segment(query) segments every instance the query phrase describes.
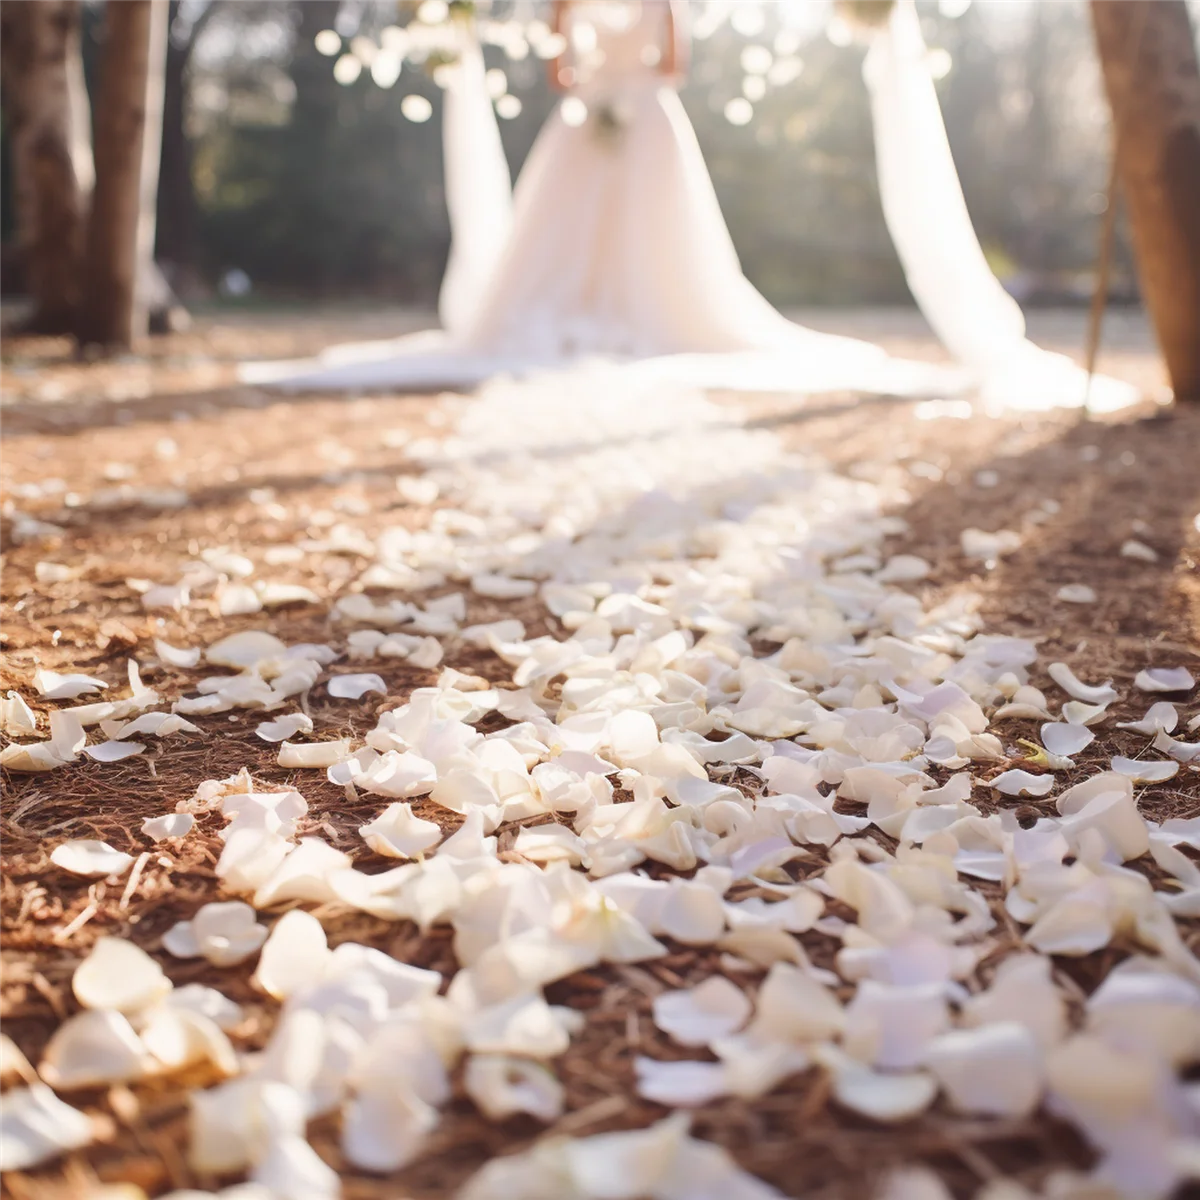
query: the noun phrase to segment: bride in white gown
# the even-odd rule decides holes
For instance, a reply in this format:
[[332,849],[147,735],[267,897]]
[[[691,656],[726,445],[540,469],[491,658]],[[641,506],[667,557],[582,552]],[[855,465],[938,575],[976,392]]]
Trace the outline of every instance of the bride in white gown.
[[[883,209],[915,298],[960,370],[899,361],[867,343],[806,330],[780,315],[744,277],[694,133],[676,91],[687,53],[686,6],[681,0],[555,0],[555,20],[568,48],[552,69],[568,93],[540,133],[520,176],[510,210],[508,169],[484,81],[484,63],[471,25],[459,25],[460,57],[447,91],[444,119],[446,181],[453,247],[440,305],[444,331],[331,349],[314,362],[247,364],[243,379],[286,387],[343,390],[471,386],[497,374],[558,366],[584,358],[618,359],[643,376],[671,378],[704,387],[807,393],[840,389],[899,394],[979,388],[992,406],[1045,407],[1083,403],[1087,377],[1070,360],[1040,350],[1025,339],[1023,316],[988,268],[963,202],[912,0],[898,0],[884,26],[874,32],[867,63]],[[1091,387],[1098,407],[1117,408],[1137,398],[1133,388],[1100,378]]]
[[[457,73],[448,87],[445,134],[448,201],[455,247],[440,306],[445,332],[331,349],[313,362],[247,364],[243,379],[291,388],[353,389],[470,386],[498,373],[553,367],[588,357],[634,362],[639,373],[713,387],[774,389],[797,392],[854,389],[882,392],[943,390],[957,384],[948,372],[892,359],[870,343],[808,331],[786,320],[752,286],[742,271],[693,130],[676,91],[686,49],[685,6],[678,0],[559,0],[554,11],[568,48],[555,67],[568,92],[540,133],[518,180],[508,230],[496,211],[507,173],[482,79],[483,62],[467,30]],[[473,253],[457,253],[469,239]]]
[[570,50],[551,69],[570,85],[568,96],[544,127],[523,169],[515,197],[516,218],[509,243],[465,336],[470,345],[492,349],[522,347],[540,356],[600,352],[637,358],[681,352],[723,352],[793,345],[799,331],[772,308],[743,275],[698,144],[676,90],[684,63],[683,4],[650,0],[575,0],[555,8]]

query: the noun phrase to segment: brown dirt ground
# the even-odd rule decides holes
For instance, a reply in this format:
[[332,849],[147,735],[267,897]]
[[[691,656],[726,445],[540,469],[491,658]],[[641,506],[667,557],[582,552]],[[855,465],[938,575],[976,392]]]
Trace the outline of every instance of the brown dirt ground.
[[[330,525],[420,527],[431,514],[397,494],[404,437],[439,437],[443,427],[427,396],[281,398],[233,385],[235,359],[306,353],[327,342],[385,335],[413,325],[409,316],[346,314],[201,320],[193,332],[158,340],[145,359],[77,365],[55,341],[8,340],[4,348],[5,440],[0,495],[24,512],[65,525],[61,539],[11,547],[5,519],[1,685],[28,693],[35,668],[78,669],[120,684],[128,656],[152,653],[152,636],[191,646],[238,627],[268,627],[288,641],[342,638],[322,605],[222,620],[200,606],[160,619],[145,614],[127,578],[172,582],[201,549],[227,544],[261,564],[264,547],[325,534]],[[755,423],[857,475],[904,483],[908,528],[889,549],[926,556],[934,570],[917,590],[927,603],[967,590],[977,593],[987,630],[1037,639],[1043,665],[1062,658],[1085,679],[1113,678],[1125,689],[1146,665],[1200,665],[1200,407],[1167,411],[1151,404],[1117,417],[1082,422],[1074,413],[921,421],[914,403],[846,396],[794,398],[728,397]],[[202,735],[171,738],[162,752],[109,765],[87,762],[47,775],[4,779],[3,1027],[34,1062],[57,1023],[76,1008],[69,977],[97,935],[128,937],[157,957],[175,983],[209,982],[246,1006],[237,1046],[252,1050],[268,1038],[275,1008],[250,988],[250,965],[223,971],[165,956],[159,941],[166,928],[216,896],[217,817],[205,816],[177,849],[157,846],[128,895],[125,882],[85,882],[48,866],[49,849],[67,837],[97,836],[139,855],[141,818],[170,811],[202,781],[249,768],[263,784],[297,786],[310,802],[309,826],[372,865],[355,830],[379,805],[353,806],[317,772],[285,772],[253,731],[259,717],[242,712],[197,719]],[[831,1106],[826,1079],[814,1070],[755,1103],[727,1100],[697,1112],[693,1131],[728,1147],[741,1164],[791,1195],[836,1200],[863,1197],[882,1170],[899,1162],[927,1161],[963,1196],[999,1174],[1034,1183],[1053,1167],[1087,1164],[1089,1152],[1070,1131],[1043,1117],[1017,1123],[965,1120],[940,1107],[899,1129],[874,1127]],[[649,1018],[654,993],[716,971],[716,953],[677,947],[669,958],[640,966],[597,969],[554,986],[550,998],[588,1012],[587,1028],[557,1064],[569,1101],[555,1132],[582,1134],[646,1124],[664,1112],[632,1094],[635,1056],[681,1057]],[[77,1197],[92,1179],[138,1182],[149,1193],[218,1182],[194,1177],[183,1158],[186,1088],[201,1077],[81,1093],[71,1098],[98,1115],[102,1140],[52,1167],[5,1181],[13,1198]],[[419,1160],[393,1178],[369,1177],[345,1166],[332,1119],[313,1126],[312,1142],[343,1175],[349,1198],[445,1197],[489,1156],[523,1147],[543,1132],[531,1119],[489,1124],[459,1092]],[[448,935],[356,915],[329,914],[330,941],[361,940],[418,965],[453,971]],[[353,711],[316,691],[307,701],[319,735],[359,734],[437,674],[386,661],[370,665],[389,682],[388,698]],[[328,553],[262,572],[262,577],[305,584],[330,601],[362,572],[366,559]],[[1115,316],[1105,368],[1154,388],[1160,373],[1137,317]],[[908,355],[937,356],[927,335],[907,316],[867,314],[812,323],[878,338]],[[158,511],[114,498],[99,508],[88,498],[113,487],[111,463],[128,464],[137,487],[186,487],[188,507]],[[1027,530],[1021,549],[989,571],[961,555],[958,533],[967,525]],[[1141,794],[1142,811],[1157,819],[1200,811],[1200,776],[1194,770]],[[1097,771],[1113,753],[1139,754],[1145,740],[1105,725],[1076,775]],[[1060,962],[1062,984],[1078,997],[1127,949],[1118,946],[1088,960]],[[532,606],[469,599],[473,622],[518,614],[535,633],[555,630]],[[460,645],[446,663],[504,682],[506,668],[491,656]],[[1043,336],[1067,349],[1081,341],[1077,317],[1045,319]],[[64,509],[64,494],[30,500],[21,490],[55,476],[83,501]],[[41,560],[70,564],[78,576],[63,583],[38,583],[34,567]],[[1098,602],[1073,606],[1054,597],[1064,583],[1089,583]],[[1155,564],[1120,557],[1119,546],[1132,535],[1157,550]],[[169,698],[183,691],[184,678],[168,669],[145,674]],[[1036,726],[1017,721],[1004,731],[1014,757]],[[828,939],[800,938],[814,962],[831,960]],[[1113,708],[1119,719],[1141,714],[1149,700],[1138,696]],[[1018,941],[1011,924],[1001,924],[993,960]],[[1042,524],[1022,524],[1047,499],[1059,506]],[[1179,701],[1186,720],[1200,710],[1197,692]]]

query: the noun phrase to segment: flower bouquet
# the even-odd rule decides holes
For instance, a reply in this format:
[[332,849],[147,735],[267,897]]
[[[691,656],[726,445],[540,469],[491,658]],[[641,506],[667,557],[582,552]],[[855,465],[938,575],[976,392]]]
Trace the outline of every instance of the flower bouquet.
[[626,110],[610,101],[605,101],[592,110],[590,123],[592,131],[597,140],[609,146],[614,146],[620,141],[629,123],[630,115]]
[[874,29],[887,24],[896,0],[835,0],[835,12],[849,25]]

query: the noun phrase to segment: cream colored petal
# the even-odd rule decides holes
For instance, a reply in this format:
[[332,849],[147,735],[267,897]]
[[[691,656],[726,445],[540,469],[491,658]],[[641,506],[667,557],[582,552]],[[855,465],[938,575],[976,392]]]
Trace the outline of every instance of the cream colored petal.
[[111,1010],[82,1011],[59,1026],[47,1045],[38,1071],[56,1091],[129,1082],[143,1077],[151,1069],[152,1061],[143,1044],[124,1015]]
[[0,1096],[0,1171],[22,1171],[39,1166],[68,1152],[88,1145],[93,1140],[93,1127],[91,1118],[58,1099],[50,1088],[42,1084],[35,1084],[11,1090]]
[[1016,1022],[1002,1022],[969,1029],[952,1031],[936,1037],[927,1050],[926,1065],[946,1092],[953,1107],[966,1114],[1011,1117],[1026,1117],[1038,1105],[1043,1085],[1043,1070],[1038,1042],[1026,1027]]
[[72,988],[77,999],[85,1008],[110,1009],[129,1014],[135,1013],[152,1005],[170,992],[172,985],[160,966],[145,952],[133,943],[122,938],[106,936],[98,939],[86,959],[76,968],[72,980]]
[[296,909],[284,914],[275,925],[263,946],[254,981],[258,987],[277,999],[284,999],[299,988],[320,978],[326,967],[329,954],[325,933],[319,921],[309,913]]
[[464,1089],[488,1120],[500,1121],[517,1113],[526,1113],[546,1123],[555,1121],[562,1114],[565,1090],[550,1070],[543,1063],[506,1055],[475,1054],[468,1059],[464,1074]]
[[723,976],[713,976],[691,989],[664,992],[653,999],[654,1023],[681,1045],[692,1046],[707,1045],[716,1038],[725,1037],[737,1031],[751,1015],[752,1005],[742,990]]
[[54,865],[76,874],[93,877],[120,875],[127,871],[134,861],[133,857],[117,850],[105,842],[87,839],[76,839],[59,844],[52,853],[49,859]]

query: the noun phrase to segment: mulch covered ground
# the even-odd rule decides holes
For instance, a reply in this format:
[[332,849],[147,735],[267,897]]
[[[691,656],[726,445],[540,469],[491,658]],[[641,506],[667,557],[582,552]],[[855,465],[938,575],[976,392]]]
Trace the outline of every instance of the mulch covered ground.
[[[402,324],[392,315],[201,321],[194,332],[161,340],[148,360],[73,364],[61,342],[5,342],[3,649],[0,686],[30,696],[34,669],[76,670],[121,683],[127,658],[152,653],[155,635],[177,645],[202,645],[239,628],[267,628],[288,642],[338,640],[323,602],[231,619],[193,607],[165,617],[146,613],[129,579],[171,583],[202,550],[225,545],[257,560],[261,546],[326,535],[341,522],[370,532],[399,524],[420,529],[433,511],[397,489],[409,440],[443,435],[445,417],[423,396],[281,398],[235,385],[234,361],[309,352],[326,342],[394,333]],[[1090,421],[1073,412],[960,419],[949,410],[894,400],[728,396],[752,420],[855,476],[903,480],[907,528],[888,550],[924,556],[934,570],[917,588],[929,603],[965,590],[978,595],[986,630],[1036,639],[1042,664],[1062,659],[1087,681],[1114,679],[1124,692],[1145,666],[1200,665],[1200,410],[1154,406]],[[3,816],[3,1029],[35,1063],[51,1031],[75,1008],[69,978],[98,935],[127,936],[155,956],[176,984],[209,982],[246,1007],[238,1048],[263,1045],[278,1007],[250,988],[252,962],[227,970],[170,958],[158,945],[163,931],[217,896],[218,815],[206,815],[176,850],[156,848],[128,881],[92,883],[49,866],[48,851],[65,838],[96,837],[138,856],[142,818],[169,812],[201,782],[248,768],[262,782],[298,786],[310,803],[309,822],[336,845],[365,854],[355,829],[381,808],[376,798],[356,811],[321,774],[276,767],[275,749],[253,735],[259,716],[242,711],[196,719],[203,732],[115,765],[83,761],[47,775],[6,777]],[[1053,1166],[1088,1163],[1088,1152],[1072,1133],[1041,1116],[1015,1125],[959,1119],[941,1108],[901,1129],[882,1129],[831,1107],[822,1073],[809,1072],[754,1103],[725,1099],[696,1113],[693,1132],[729,1147],[741,1165],[795,1197],[859,1197],[889,1164],[925,1160],[962,1195],[1001,1173],[1034,1182]],[[717,952],[679,947],[670,957],[638,966],[599,968],[549,988],[549,1000],[589,1011],[587,1028],[557,1065],[568,1106],[554,1131],[579,1135],[652,1122],[664,1111],[634,1095],[634,1056],[683,1057],[649,1018],[654,994],[712,973]],[[52,1168],[6,1181],[13,1197],[83,1196],[85,1180],[134,1182],[150,1193],[218,1182],[193,1178],[182,1155],[187,1086],[209,1082],[202,1077],[75,1095],[71,1101],[109,1117],[108,1139]],[[532,1119],[490,1124],[461,1096],[449,1105],[422,1158],[393,1180],[345,1173],[348,1197],[445,1197],[488,1157],[523,1146],[544,1132]],[[357,939],[417,965],[453,971],[448,930],[429,934],[360,915],[324,919],[332,943]],[[309,710],[323,735],[360,734],[439,673],[380,659],[389,696],[347,712],[314,695]],[[367,566],[352,554],[321,554],[274,573],[331,600]],[[1154,387],[1159,370],[1137,321],[1119,319],[1109,369]],[[1195,815],[1200,806],[1195,774],[1183,773],[1141,795],[1146,817]],[[958,535],[967,526],[1023,532],[1022,546],[991,569],[963,555]],[[533,634],[555,631],[535,601],[503,602],[468,595],[470,623],[519,616]],[[1146,741],[1107,722],[1080,759],[1080,778],[1118,754],[1137,755]],[[907,353],[936,354],[911,323],[860,319],[832,326],[882,338]],[[489,653],[463,647],[443,664],[505,683],[511,671]],[[61,537],[12,545],[13,510],[63,526]],[[1085,985],[1121,954],[1114,945],[1099,960],[1069,960],[1064,972]],[[311,1130],[312,1142],[334,1166],[342,1165],[332,1124]],[[144,676],[168,698],[183,692],[183,677],[167,668]],[[1068,583],[1091,586],[1096,602],[1074,605],[1055,596]],[[1154,549],[1156,562],[1121,556],[1120,547],[1132,537]],[[815,962],[831,956],[828,938],[800,936]],[[68,564],[74,577],[50,582],[38,562]],[[1117,721],[1143,715],[1144,699],[1111,709]],[[425,800],[413,810],[445,824],[447,813]],[[1050,334],[1075,335],[1079,322],[1057,317]],[[171,507],[170,490],[185,488],[187,506]]]

